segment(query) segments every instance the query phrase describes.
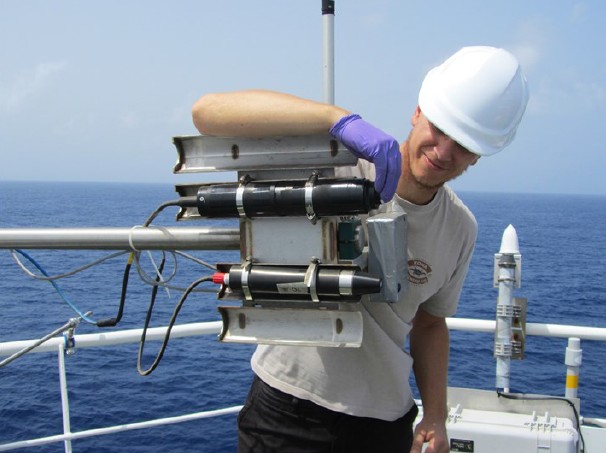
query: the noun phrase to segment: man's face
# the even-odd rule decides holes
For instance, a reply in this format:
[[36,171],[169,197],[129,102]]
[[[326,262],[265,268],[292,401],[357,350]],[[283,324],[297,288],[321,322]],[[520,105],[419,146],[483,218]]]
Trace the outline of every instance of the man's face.
[[411,121],[413,127],[408,138],[408,151],[403,166],[403,170],[407,177],[411,177],[420,188],[434,190],[463,173],[469,166],[475,164],[479,156],[469,151],[430,123],[417,106]]

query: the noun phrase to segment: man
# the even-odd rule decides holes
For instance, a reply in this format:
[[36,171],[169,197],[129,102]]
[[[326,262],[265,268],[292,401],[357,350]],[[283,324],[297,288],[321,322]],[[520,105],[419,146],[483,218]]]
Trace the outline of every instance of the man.
[[[203,96],[193,107],[193,122],[203,134],[234,136],[267,136],[330,133],[362,160],[352,172],[374,179],[386,211],[404,209],[408,216],[409,289],[396,304],[362,303],[364,338],[361,348],[346,349],[259,345],[251,361],[256,377],[239,420],[239,452],[420,452],[425,442],[429,453],[440,453],[450,451],[445,424],[447,416],[446,398],[449,340],[445,317],[454,315],[475,242],[477,226],[472,214],[445,184],[461,174],[482,156],[497,153],[513,140],[528,100],[526,81],[514,56],[502,49],[478,46],[463,48],[426,75],[419,93],[419,101],[411,119],[412,130],[401,146],[391,137],[345,109],[279,93],[255,90]],[[412,367],[423,404],[423,416],[412,434],[412,424],[417,413],[408,382]],[[408,336],[410,355],[403,349]]]

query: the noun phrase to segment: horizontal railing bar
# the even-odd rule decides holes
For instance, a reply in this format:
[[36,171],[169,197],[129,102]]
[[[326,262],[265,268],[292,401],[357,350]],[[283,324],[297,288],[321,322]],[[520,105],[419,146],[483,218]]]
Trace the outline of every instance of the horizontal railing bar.
[[[564,338],[575,337],[586,340],[606,341],[606,328],[551,324],[527,323],[526,328],[526,335]],[[98,347],[139,342],[143,329],[133,329],[111,332],[104,332],[97,334],[87,334],[75,335],[76,348]],[[222,321],[207,322],[176,325],[171,332],[171,338],[213,334],[219,334],[222,327]],[[450,329],[464,331],[494,333],[496,321],[492,320],[485,320],[466,318],[446,318],[447,324]],[[33,344],[36,340],[23,340],[0,343],[0,357],[9,356]],[[64,341],[61,336],[50,340],[31,352],[55,352],[58,344]],[[148,329],[146,339],[151,341],[164,339],[167,327],[156,327]]]
[[116,228],[4,228],[0,229],[0,249],[55,249],[118,250],[198,250],[238,250],[240,245],[240,237],[239,228],[213,227],[167,227],[152,226],[148,227]]
[[[576,337],[585,340],[589,340],[606,341],[606,328],[568,325],[537,323],[526,323],[526,334],[534,336],[556,337],[563,338]],[[447,318],[447,324],[450,329],[455,330],[470,331],[492,333],[495,331],[496,321],[492,320],[484,320],[465,318]]]
[[[8,443],[0,445],[0,451],[6,451],[54,443],[110,434],[139,429],[143,429],[230,414],[234,414],[240,411],[243,406],[234,406],[227,408],[156,419],[147,421],[93,429],[88,430]],[[590,340],[606,340],[606,328],[600,328],[566,325],[528,323],[526,327],[526,334],[553,337],[577,337]],[[134,329],[112,332],[106,332],[98,334],[84,334],[75,336],[76,344],[80,348],[106,346],[138,342],[143,329]],[[170,336],[175,338],[219,333],[223,324],[219,320],[211,322],[193,323],[174,326]],[[477,332],[494,333],[496,322],[491,320],[484,320],[465,318],[447,318],[448,329]],[[35,340],[0,343],[0,355],[10,355],[36,341]],[[32,352],[56,352],[57,346],[65,340],[57,337],[52,339]],[[147,340],[160,340],[164,338],[167,327],[148,328]]]
[[241,405],[222,409],[200,412],[178,416],[162,418],[141,422],[119,425],[103,428],[92,429],[78,432],[56,435],[29,440],[19,441],[0,445],[0,451],[6,451],[29,447],[37,446],[64,441],[70,441],[84,438],[111,434],[139,429],[144,429],[171,424],[175,424],[204,418],[208,418],[238,413],[242,407]]
[[[104,332],[96,334],[83,334],[74,336],[75,344],[75,348],[83,348],[107,346],[132,343],[139,343],[143,329],[132,329],[112,332]],[[222,321],[213,321],[211,322],[192,323],[173,326],[171,333],[171,339],[175,338],[201,335],[218,334],[222,326]],[[0,356],[9,356],[29,346],[38,340],[23,340],[0,343]],[[55,337],[30,352],[56,352],[58,346],[65,341],[63,337]],[[146,341],[162,340],[167,332],[167,326],[150,328],[146,331]]]

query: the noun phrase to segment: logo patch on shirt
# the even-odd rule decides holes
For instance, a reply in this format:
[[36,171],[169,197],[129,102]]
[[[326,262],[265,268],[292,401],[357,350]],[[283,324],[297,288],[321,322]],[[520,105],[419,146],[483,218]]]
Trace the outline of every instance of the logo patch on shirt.
[[428,264],[421,260],[416,259],[408,260],[408,281],[413,284],[418,285],[422,285],[427,283],[432,272],[431,268]]

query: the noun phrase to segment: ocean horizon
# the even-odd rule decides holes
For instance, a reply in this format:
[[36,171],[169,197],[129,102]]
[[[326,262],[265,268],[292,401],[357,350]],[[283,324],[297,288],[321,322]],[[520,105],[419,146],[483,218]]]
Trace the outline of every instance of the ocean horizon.
[[[91,181],[75,180],[31,179],[33,180],[13,179],[6,179],[0,180],[0,184],[56,184],[95,185],[150,186],[154,186],[166,188],[174,192],[175,185],[186,184],[193,181],[185,181],[181,174],[178,181],[129,181],[97,180]],[[576,196],[587,197],[606,198],[606,193],[597,193],[566,191],[553,191],[543,192],[539,190],[535,191],[518,191],[514,190],[508,191],[477,190],[461,189],[451,184],[450,185],[457,194],[471,194],[522,195],[553,196]],[[199,178],[195,178],[197,183],[216,182],[232,182],[234,179],[237,172],[223,172],[214,173],[210,172]]]

